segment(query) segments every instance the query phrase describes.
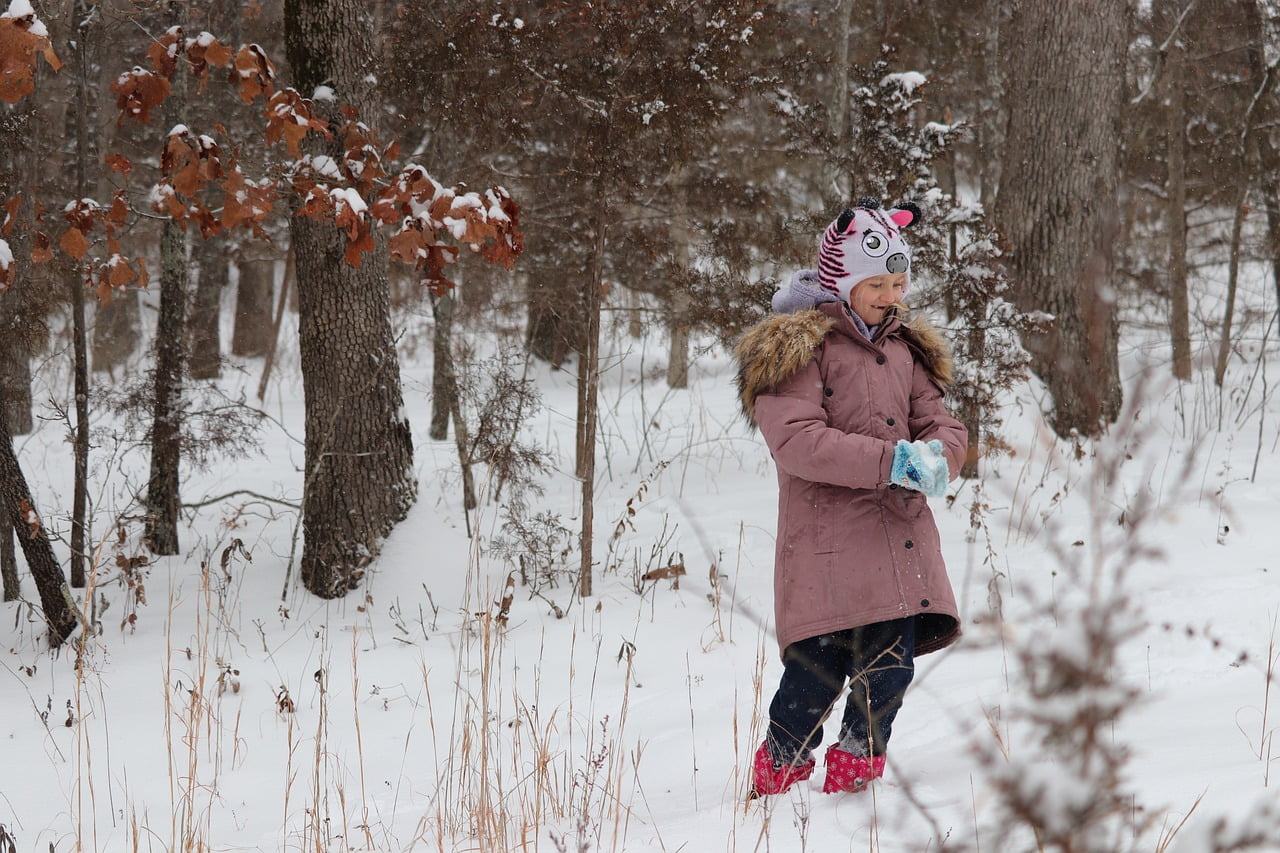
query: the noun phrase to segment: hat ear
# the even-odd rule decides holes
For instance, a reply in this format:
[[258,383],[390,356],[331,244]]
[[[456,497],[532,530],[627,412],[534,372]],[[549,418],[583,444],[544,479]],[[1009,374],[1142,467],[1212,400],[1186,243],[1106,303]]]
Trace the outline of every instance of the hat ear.
[[835,225],[835,232],[843,235],[855,217],[855,213],[853,209],[845,208],[837,219]]
[[921,210],[917,205],[911,202],[902,202],[896,208],[889,212],[889,218],[893,221],[900,227],[908,227],[918,222],[921,217]]

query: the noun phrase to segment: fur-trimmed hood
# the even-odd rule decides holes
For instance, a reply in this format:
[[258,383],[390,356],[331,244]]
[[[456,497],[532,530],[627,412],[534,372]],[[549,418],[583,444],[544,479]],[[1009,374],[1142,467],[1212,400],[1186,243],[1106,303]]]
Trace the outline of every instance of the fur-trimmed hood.
[[[816,307],[791,314],[772,314],[745,333],[735,347],[734,354],[738,365],[737,382],[741,409],[750,424],[755,424],[755,401],[760,394],[792,377],[813,359],[815,350],[835,327],[837,321]],[[939,330],[922,317],[903,318],[895,308],[895,313],[884,321],[889,325],[881,335],[899,335],[929,371],[934,381],[944,390],[951,385],[954,375],[954,364],[949,345]]]

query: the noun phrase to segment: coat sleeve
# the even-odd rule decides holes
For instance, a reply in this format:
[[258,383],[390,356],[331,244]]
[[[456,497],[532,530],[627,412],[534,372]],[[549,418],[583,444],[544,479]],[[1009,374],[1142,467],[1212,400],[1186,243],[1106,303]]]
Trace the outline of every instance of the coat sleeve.
[[892,463],[893,443],[886,440],[842,431],[829,425],[826,411],[822,403],[824,387],[816,360],[811,362],[792,377],[757,397],[755,403],[756,422],[779,468],[792,476],[813,482],[865,489],[873,489],[888,483]]
[[910,401],[909,429],[912,440],[928,441],[936,438],[942,442],[949,469],[949,479],[955,479],[959,474],[967,453],[968,437],[967,429],[960,421],[949,414],[944,403],[942,391],[934,381],[926,368],[917,359],[913,373],[913,386]]

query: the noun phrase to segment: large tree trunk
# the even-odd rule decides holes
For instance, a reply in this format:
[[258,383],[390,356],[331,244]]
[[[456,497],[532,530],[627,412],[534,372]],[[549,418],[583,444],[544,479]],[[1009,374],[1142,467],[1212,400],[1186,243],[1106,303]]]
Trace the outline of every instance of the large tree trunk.
[[1060,437],[1074,433],[1095,436],[1118,415],[1122,397],[1117,354],[1116,284],[1113,278],[1113,242],[1117,231],[1120,113],[1127,27],[1127,5],[1113,0],[1071,0],[1066,5],[1022,0],[1015,5],[1008,29],[1006,89],[1008,124],[996,211],[999,229],[1011,246],[1008,257],[1017,289],[1016,301],[1021,310],[1046,312],[1055,318],[1048,333],[1030,335],[1023,341],[1032,357],[1032,368],[1044,381],[1054,400],[1051,424]]
[[[343,261],[347,238],[334,225],[295,215],[290,222],[298,285],[301,361],[305,399],[305,479],[303,501],[304,548],[301,564],[302,583],[315,595],[337,598],[358,585],[368,564],[395,523],[405,517],[416,495],[411,434],[403,409],[400,375],[389,316],[389,290],[383,241],[356,268]],[[365,121],[373,122],[371,29],[367,4],[353,0],[286,0],[284,8],[285,41],[296,88],[308,97],[321,83],[334,87],[338,101],[353,105]],[[331,148],[326,152],[339,157],[342,152]]]
[[[35,582],[48,628],[48,638],[51,645],[58,646],[71,634],[77,623],[75,604],[49,540],[42,520],[36,510],[35,503],[14,451],[11,436],[4,418],[0,418],[0,511],[6,515],[10,527],[17,532],[27,564]],[[6,401],[0,396],[0,411],[4,410]]]
[[239,276],[236,291],[236,307],[230,352],[238,356],[255,357],[265,355],[270,348],[273,331],[272,314],[275,263],[274,259],[245,258],[238,263]]
[[[160,244],[160,302],[156,328],[150,470],[145,505],[147,512],[144,535],[148,548],[157,555],[173,555],[179,553],[178,525],[180,509],[180,440],[182,425],[184,378],[186,366],[186,332],[188,288],[188,266],[185,231],[171,220],[162,223]],[[170,127],[183,120],[186,109],[186,82],[185,63],[180,62],[171,94],[164,107],[165,124]],[[181,7],[171,0],[168,6],[172,22],[181,23]]]

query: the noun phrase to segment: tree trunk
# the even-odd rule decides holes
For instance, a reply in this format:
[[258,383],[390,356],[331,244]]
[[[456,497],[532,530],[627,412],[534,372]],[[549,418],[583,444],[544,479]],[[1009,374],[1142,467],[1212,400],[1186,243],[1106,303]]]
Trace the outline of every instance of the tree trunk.
[[[850,43],[854,9],[865,6],[857,0],[838,0],[834,18],[831,100],[828,104],[827,130],[838,152],[846,149],[845,141],[848,137],[848,117],[850,109]],[[849,202],[852,192],[852,180],[844,163],[838,158],[823,158],[823,167],[827,174],[822,183],[822,193],[826,210],[838,210]]]
[[1247,203],[1248,189],[1248,178],[1241,172],[1241,186],[1234,210],[1230,244],[1227,290],[1218,352],[1215,365],[1215,382],[1218,387],[1222,387],[1231,351],[1233,322],[1237,291],[1243,221]]
[[138,292],[133,288],[113,293],[109,302],[97,304],[94,313],[92,341],[92,370],[105,371],[114,379],[116,368],[122,367],[138,348],[141,336],[141,323]]
[[239,275],[236,292],[236,306],[231,351],[234,355],[246,357],[258,357],[267,354],[273,329],[272,312],[275,261],[271,259],[255,259],[243,259],[238,265]]
[[433,302],[433,311],[435,322],[433,345],[432,409],[429,436],[434,442],[446,439],[451,415],[456,405],[456,390],[451,343],[455,296],[449,291]]
[[[1166,154],[1167,166],[1165,227],[1168,239],[1168,257],[1170,305],[1170,324],[1174,377],[1185,382],[1191,378],[1192,364],[1187,275],[1187,254],[1185,138],[1187,120],[1183,72],[1185,61],[1185,48],[1180,38],[1175,38],[1169,47],[1165,62],[1167,92],[1166,107]],[[1180,16],[1177,0],[1165,0],[1161,5],[1164,19],[1171,27],[1176,26]]]
[[[1268,243],[1277,303],[1280,304],[1280,151],[1273,143],[1269,130],[1245,128],[1252,139],[1257,165],[1258,183],[1262,196],[1267,219]],[[1275,103],[1274,71],[1266,63],[1264,49],[1269,41],[1274,41],[1276,34],[1273,28],[1269,39],[1267,24],[1270,4],[1265,4],[1260,0],[1245,4],[1249,39],[1247,52],[1251,73],[1260,102],[1259,115],[1251,120],[1255,126],[1271,120],[1274,115]]]
[[[48,639],[52,646],[61,646],[77,625],[75,604],[49,540],[42,520],[36,512],[35,503],[14,451],[12,440],[4,418],[0,418],[0,505],[12,529],[17,532],[27,564],[35,582],[48,628]],[[0,397],[0,409],[4,409],[4,400]]]
[[668,314],[669,350],[667,381],[670,388],[683,389],[688,387],[690,339],[691,331],[689,316],[691,301],[687,274],[692,264],[689,241],[694,229],[688,214],[688,206],[682,193],[677,198],[676,208],[669,227],[669,232],[677,269],[675,288],[667,305]]
[[20,581],[17,570],[16,553],[14,542],[14,529],[9,514],[5,512],[0,512],[0,581],[4,602],[17,601],[21,596]]
[[[147,512],[144,537],[149,549],[158,556],[179,554],[178,524],[180,509],[180,447],[187,334],[188,264],[185,231],[170,219],[162,224],[160,244],[160,302],[156,328],[154,388],[150,470],[145,505]],[[183,120],[186,109],[186,80],[185,63],[179,62],[172,92],[164,107],[165,124],[171,127]],[[172,0],[168,5],[171,22],[181,23],[181,6]]]
[[[74,403],[75,417],[73,447],[74,478],[69,563],[70,583],[75,588],[85,588],[88,532],[88,461],[90,445],[88,333],[86,319],[86,287],[78,264],[69,271],[67,278],[72,314],[73,349]],[[81,116],[92,115],[95,91],[89,79],[90,71],[87,52],[94,17],[86,0],[76,0],[75,11],[79,25],[75,42],[77,73],[75,80],[77,111]],[[78,120],[75,124],[76,158],[74,169],[77,196],[82,199],[92,194],[87,168],[91,153],[87,122]]]
[[1120,118],[1127,26],[1127,5],[1109,0],[1073,0],[1065,7],[1036,0],[1022,0],[1015,5],[1008,29],[1006,96],[1008,123],[995,218],[1010,247],[1008,259],[1017,287],[1015,299],[1021,311],[1043,311],[1055,317],[1051,330],[1024,338],[1035,371],[1044,381],[1055,403],[1050,423],[1058,435],[1098,435],[1118,414],[1122,397],[1117,352],[1116,285],[1113,279],[1113,243],[1117,225]]
[[580,479],[582,506],[581,510],[579,594],[585,598],[593,594],[593,544],[595,453],[598,412],[600,329],[604,254],[606,245],[605,226],[610,219],[604,192],[598,191],[595,207],[594,240],[591,263],[582,291],[586,328],[577,374],[578,396],[577,403],[578,419],[576,441],[576,476]]
[[295,254],[291,244],[285,258],[285,269],[277,299],[276,308],[257,392],[258,401],[264,400],[267,387],[272,370],[286,307],[296,300],[296,275]]
[[986,0],[986,22],[982,55],[984,78],[986,85],[987,103],[980,112],[977,123],[979,200],[986,212],[994,209],[995,194],[998,186],[1001,143],[999,129],[1001,125],[1000,116],[1003,88],[1000,71],[1001,65],[1000,36],[1003,16],[1002,11],[1007,0]]
[[195,243],[196,268],[198,272],[190,317],[188,324],[190,331],[190,350],[188,372],[191,379],[215,379],[221,375],[221,347],[220,312],[221,296],[228,278],[225,238],[211,235]]
[[669,357],[667,375],[668,386],[675,389],[688,388],[690,335],[691,330],[688,317],[691,304],[690,295],[683,285],[679,285],[680,289],[672,295],[669,310]]
[[528,322],[526,336],[526,347],[531,354],[558,369],[570,353],[581,350],[584,323],[581,305],[576,304],[576,294],[564,285],[566,273],[560,270],[533,270],[528,277]]
[[180,508],[180,445],[185,347],[185,310],[187,295],[187,266],[185,254],[185,231],[169,220],[163,224],[160,247],[161,266],[160,285],[160,304],[157,325],[150,474],[146,499],[147,516],[145,538],[151,551],[159,556],[179,553],[178,523]]
[[[290,220],[298,290],[301,364],[305,399],[305,469],[301,574],[306,589],[324,598],[338,597],[355,588],[392,527],[406,515],[416,495],[411,430],[404,414],[399,367],[390,324],[385,239],[355,267],[344,262],[346,235],[331,224],[296,215]],[[351,0],[286,0],[284,7],[285,42],[296,88],[307,97],[322,83],[334,87],[338,101],[354,106],[364,120],[373,122],[371,28],[366,3]],[[332,145],[324,151],[338,158],[343,153]],[[310,140],[313,154],[324,143]],[[330,119],[340,126],[342,118],[335,113]]]

